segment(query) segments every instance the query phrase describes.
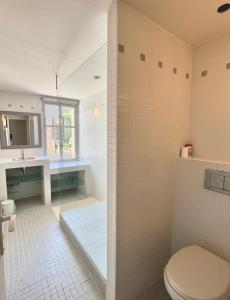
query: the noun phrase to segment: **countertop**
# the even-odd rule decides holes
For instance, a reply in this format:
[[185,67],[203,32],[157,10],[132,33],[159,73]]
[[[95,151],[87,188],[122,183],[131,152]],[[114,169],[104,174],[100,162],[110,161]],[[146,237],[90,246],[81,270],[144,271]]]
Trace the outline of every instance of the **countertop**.
[[89,167],[89,163],[86,161],[62,161],[60,162],[50,162],[49,166],[51,175],[52,174],[56,174],[60,172],[65,172],[78,171],[85,170]]
[[80,161],[72,160],[74,161],[69,161],[51,162],[49,158],[45,156],[37,156],[32,159],[18,160],[13,160],[13,158],[1,159],[0,160],[0,168],[3,169],[18,168],[34,166],[42,165],[46,165],[48,170],[51,174],[55,174],[62,171],[63,172],[68,172],[80,170],[85,170],[89,167],[89,163],[86,161]]
[[12,158],[0,159],[0,168],[4,169],[11,168],[16,168],[33,166],[38,165],[44,165],[49,163],[49,158],[45,156],[37,156],[32,159],[18,160],[12,160],[15,158]]

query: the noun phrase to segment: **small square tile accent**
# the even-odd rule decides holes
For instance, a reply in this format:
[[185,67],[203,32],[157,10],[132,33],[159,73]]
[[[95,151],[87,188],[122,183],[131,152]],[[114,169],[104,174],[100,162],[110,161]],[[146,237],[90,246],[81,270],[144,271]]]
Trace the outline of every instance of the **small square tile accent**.
[[141,53],[140,56],[140,60],[145,62],[146,57],[145,54]]
[[118,44],[118,50],[120,53],[124,53],[125,52],[125,48],[124,45],[120,44]]
[[158,66],[159,68],[163,68],[163,62],[162,61],[158,61]]
[[177,68],[175,66],[173,69],[173,73],[176,74],[177,74]]
[[189,79],[190,77],[189,73],[186,73],[186,79]]
[[201,72],[201,77],[203,77],[207,76],[207,70],[205,70]]
[[230,69],[230,63],[227,63],[226,65],[226,69]]

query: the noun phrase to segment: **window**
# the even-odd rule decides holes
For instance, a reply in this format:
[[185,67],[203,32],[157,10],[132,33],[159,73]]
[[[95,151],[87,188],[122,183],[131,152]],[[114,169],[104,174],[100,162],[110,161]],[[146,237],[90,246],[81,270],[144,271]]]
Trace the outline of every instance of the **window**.
[[46,153],[49,158],[54,161],[63,160],[67,160],[76,159],[77,155],[76,139],[77,129],[77,105],[53,102],[44,102],[45,127],[46,147]]

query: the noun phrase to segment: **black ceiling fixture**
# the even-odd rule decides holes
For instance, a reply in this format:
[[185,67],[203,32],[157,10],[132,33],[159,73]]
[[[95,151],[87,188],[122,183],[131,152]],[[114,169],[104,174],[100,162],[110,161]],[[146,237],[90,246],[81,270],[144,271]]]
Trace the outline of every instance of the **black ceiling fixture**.
[[218,6],[217,12],[219,13],[223,13],[229,10],[230,8],[230,3],[226,3],[224,4],[219,7]]

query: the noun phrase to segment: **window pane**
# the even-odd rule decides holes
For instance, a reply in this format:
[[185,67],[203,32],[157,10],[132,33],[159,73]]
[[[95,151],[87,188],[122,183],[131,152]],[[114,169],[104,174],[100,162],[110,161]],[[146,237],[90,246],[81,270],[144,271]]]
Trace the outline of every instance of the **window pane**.
[[60,160],[60,142],[59,127],[46,127],[46,141],[47,153],[48,157],[52,160]]
[[63,145],[63,159],[74,159],[75,157],[75,130],[74,128],[70,128],[66,127],[64,128]]
[[74,108],[69,106],[62,106],[62,113],[63,125],[66,126],[75,126],[74,123],[75,125],[74,114]]
[[59,106],[57,105],[49,104],[45,104],[45,111],[46,125],[55,126],[59,125]]

